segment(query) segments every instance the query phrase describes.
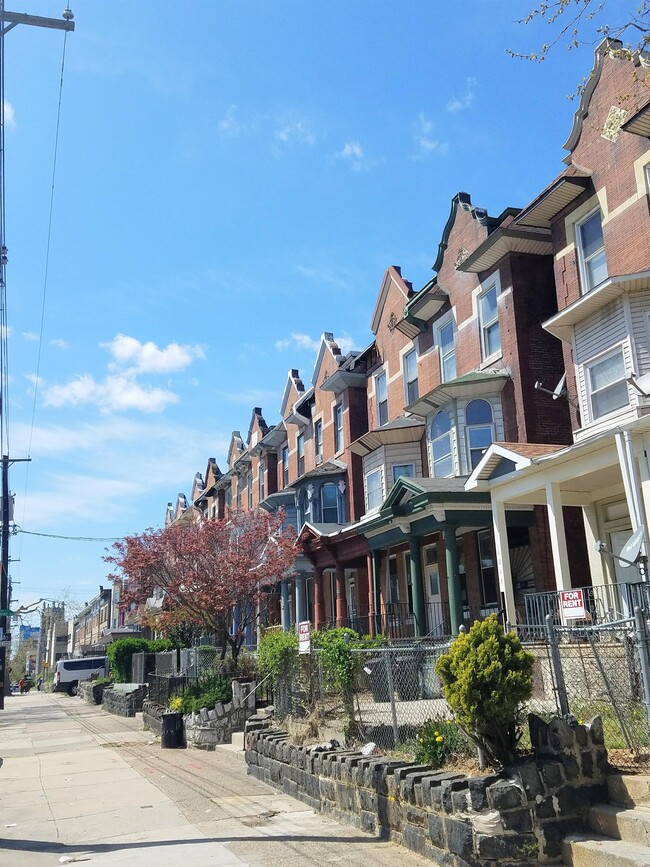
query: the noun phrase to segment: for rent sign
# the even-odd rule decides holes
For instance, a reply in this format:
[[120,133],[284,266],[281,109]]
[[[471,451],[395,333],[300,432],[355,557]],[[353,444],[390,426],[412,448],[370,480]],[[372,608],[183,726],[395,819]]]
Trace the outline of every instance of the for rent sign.
[[311,645],[310,638],[311,626],[309,621],[304,622],[300,622],[298,635],[299,641],[299,654],[306,654],[310,653]]
[[586,619],[583,591],[579,588],[574,590],[564,591],[560,591],[560,606],[563,621],[577,619]]

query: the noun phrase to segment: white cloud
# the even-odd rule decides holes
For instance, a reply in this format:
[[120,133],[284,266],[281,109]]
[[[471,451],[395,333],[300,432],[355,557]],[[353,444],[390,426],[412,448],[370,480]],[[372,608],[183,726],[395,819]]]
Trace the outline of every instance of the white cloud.
[[[275,342],[275,346],[277,350],[282,351],[290,347],[298,349],[308,350],[314,352],[318,352],[321,342],[321,338],[315,339],[306,334],[298,332],[294,332],[287,338],[280,339]],[[335,334],[335,341],[344,355],[355,347],[355,341],[346,334],[339,338]]]
[[6,101],[4,103],[4,116],[5,124],[7,128],[13,130],[16,126],[14,109],[12,104]]
[[110,375],[100,382],[96,382],[92,376],[87,374],[75,378],[66,384],[52,386],[42,391],[44,405],[56,408],[89,404],[96,404],[102,412],[121,411],[135,409],[149,413],[163,411],[167,405],[178,402],[178,396],[171,391],[159,388],[150,388],[139,385],[131,375]]
[[469,76],[466,80],[466,89],[464,94],[460,97],[453,97],[447,104],[446,109],[448,112],[455,113],[470,108],[474,103],[477,79]]
[[304,120],[290,119],[283,119],[276,122],[276,128],[274,136],[276,141],[284,145],[299,144],[313,145],[316,140],[315,135]]
[[173,341],[164,349],[159,348],[152,342],[142,343],[136,339],[119,333],[112,341],[100,344],[103,348],[107,348],[113,357],[115,363],[109,365],[109,370],[117,370],[129,365],[129,372],[136,373],[166,373],[179,371],[188,367],[195,358],[204,359],[205,354],[201,346],[181,345]]
[[56,348],[63,350],[69,349],[69,343],[62,339],[53,339],[50,341],[50,345]]
[[[225,400],[230,403],[243,405],[249,408],[256,406],[262,407],[271,405],[275,407],[279,400],[277,391],[267,390],[258,390],[253,389],[245,391],[238,391],[234,392],[220,391],[215,392],[216,396]],[[227,451],[227,446],[223,451]]]
[[218,123],[218,130],[221,135],[232,137],[238,137],[242,131],[242,127],[235,115],[236,109],[236,105],[231,105],[223,119]]
[[22,332],[22,338],[27,341],[32,342],[37,342],[39,339],[39,334],[32,332]]
[[41,387],[43,383],[43,379],[35,374],[24,374],[25,379],[30,382],[33,388],[28,390],[30,394],[37,388]]
[[344,145],[341,151],[335,154],[333,158],[342,160],[351,167],[353,171],[358,171],[369,170],[380,164],[381,160],[372,159],[366,156],[360,143],[356,140],[349,140]]
[[433,137],[434,124],[422,111],[413,125],[413,139],[418,147],[417,157],[422,158],[434,153],[444,156],[448,151],[449,147],[448,143],[439,140]]

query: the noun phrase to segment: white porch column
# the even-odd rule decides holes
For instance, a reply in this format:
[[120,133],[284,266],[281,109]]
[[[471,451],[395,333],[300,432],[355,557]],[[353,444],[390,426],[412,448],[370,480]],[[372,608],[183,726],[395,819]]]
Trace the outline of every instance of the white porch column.
[[494,533],[495,551],[500,590],[505,600],[507,622],[513,625],[517,622],[509,552],[505,511],[505,503],[496,500],[492,495],[492,509]]
[[[586,541],[590,571],[593,585],[605,584],[609,581],[604,565],[604,558],[596,549],[596,544],[599,538],[597,518],[597,512],[594,504],[582,507]],[[581,582],[581,584],[586,584],[586,582]]]
[[556,584],[558,590],[571,589],[571,583],[562,506],[561,492],[559,484],[548,482],[546,486],[546,495],[550,537],[552,550]]

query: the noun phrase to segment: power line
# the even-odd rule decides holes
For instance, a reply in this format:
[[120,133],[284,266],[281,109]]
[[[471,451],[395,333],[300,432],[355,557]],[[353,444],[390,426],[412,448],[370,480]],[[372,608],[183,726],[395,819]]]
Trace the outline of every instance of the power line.
[[38,533],[38,532],[24,530],[17,526],[16,525],[13,532],[22,534],[70,541],[97,542],[111,542],[118,541],[123,537],[92,537],[68,536],[57,534]]

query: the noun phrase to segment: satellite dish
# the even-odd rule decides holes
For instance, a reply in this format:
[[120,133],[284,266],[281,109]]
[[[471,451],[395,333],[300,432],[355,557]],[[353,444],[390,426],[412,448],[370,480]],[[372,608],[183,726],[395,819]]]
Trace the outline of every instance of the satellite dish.
[[566,378],[567,374],[565,372],[560,379],[557,385],[553,391],[553,399],[556,400],[564,394],[565,390]]
[[641,526],[637,528],[623,547],[620,553],[620,557],[623,562],[624,569],[630,565],[634,565],[639,555],[644,536],[644,528]]

